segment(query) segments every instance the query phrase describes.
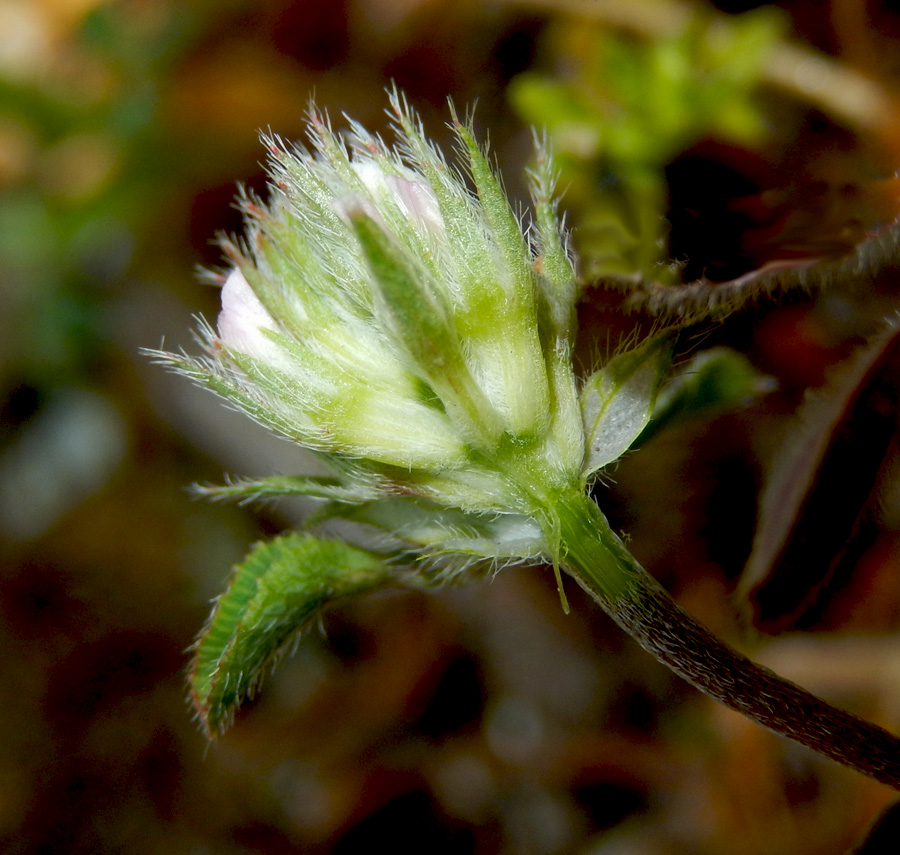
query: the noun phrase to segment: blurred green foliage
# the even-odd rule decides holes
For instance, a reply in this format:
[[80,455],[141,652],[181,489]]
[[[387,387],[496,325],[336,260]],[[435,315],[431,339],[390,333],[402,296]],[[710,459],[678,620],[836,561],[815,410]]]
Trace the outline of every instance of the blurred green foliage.
[[677,265],[667,262],[664,213],[668,201],[663,166],[694,144],[708,137],[752,147],[764,143],[767,132],[765,115],[758,94],[758,83],[772,48],[785,33],[785,18],[775,9],[761,9],[732,18],[716,17],[700,8],[678,29],[642,36],[605,26],[602,21],[587,26],[583,20],[559,26],[557,53],[565,57],[561,76],[528,71],[511,82],[511,102],[525,120],[548,131],[560,171],[566,204],[576,224],[576,244],[585,278],[637,277],[666,282],[678,281]]
[[[197,37],[213,10],[192,3],[177,14],[121,3],[98,3],[80,19],[55,21],[32,55],[0,72],[0,118],[7,170],[0,185],[0,274],[3,280],[4,371],[6,379],[41,387],[83,380],[110,334],[104,311],[140,243],[140,234],[157,214],[166,192],[182,175],[159,118],[160,91],[173,66]],[[25,20],[22,33],[9,31],[8,38],[23,38],[31,24]]]

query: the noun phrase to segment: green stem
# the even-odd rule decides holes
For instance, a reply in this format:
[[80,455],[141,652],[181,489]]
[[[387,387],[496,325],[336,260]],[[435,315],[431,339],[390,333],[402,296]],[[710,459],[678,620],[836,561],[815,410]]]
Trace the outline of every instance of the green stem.
[[582,493],[558,501],[563,566],[625,632],[663,663],[700,690],[765,727],[900,790],[900,739],[885,730],[836,708],[767,669],[757,665],[724,643],[677,605],[670,595],[648,574],[623,546],[594,502]]

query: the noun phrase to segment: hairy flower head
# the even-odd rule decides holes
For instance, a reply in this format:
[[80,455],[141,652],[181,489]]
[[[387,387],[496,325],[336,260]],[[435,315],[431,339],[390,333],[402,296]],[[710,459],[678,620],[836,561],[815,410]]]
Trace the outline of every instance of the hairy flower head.
[[268,202],[244,195],[245,237],[222,242],[231,267],[225,276],[217,327],[201,327],[207,357],[166,356],[176,367],[292,441],[318,453],[335,473],[334,479],[278,478],[223,487],[218,494],[261,495],[297,492],[319,496],[358,508],[357,518],[384,528],[421,548],[503,558],[555,557],[553,495],[582,488],[598,455],[596,421],[606,410],[595,382],[587,415],[582,412],[571,362],[576,279],[552,198],[552,168],[541,147],[531,181],[534,220],[524,229],[468,125],[453,119],[460,164],[451,164],[427,141],[417,120],[397,94],[390,101],[397,143],[392,148],[353,122],[341,137],[313,107],[308,120],[309,149],[268,137],[271,182]]

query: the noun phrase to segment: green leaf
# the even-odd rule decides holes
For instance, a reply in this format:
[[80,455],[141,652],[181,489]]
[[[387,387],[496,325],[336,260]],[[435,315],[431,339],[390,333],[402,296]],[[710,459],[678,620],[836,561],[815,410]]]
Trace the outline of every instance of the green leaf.
[[373,554],[342,543],[293,533],[256,546],[242,564],[238,565],[227,590],[217,601],[209,622],[197,641],[190,679],[192,700],[205,731],[210,737],[226,729],[242,700],[257,688],[266,670],[297,632],[328,604],[341,597],[364,592],[389,582],[391,576],[386,566]]
[[585,430],[585,457],[582,475],[588,477],[620,457],[632,444],[648,423],[654,408],[660,384],[670,364],[672,336],[663,335],[652,339],[640,348],[623,352],[615,357],[586,381],[581,394],[582,413]]
[[739,407],[772,390],[774,381],[758,372],[744,356],[727,348],[713,348],[696,355],[660,393],[652,418],[635,442],[635,446],[645,443],[660,430],[683,419],[699,416],[704,416]]

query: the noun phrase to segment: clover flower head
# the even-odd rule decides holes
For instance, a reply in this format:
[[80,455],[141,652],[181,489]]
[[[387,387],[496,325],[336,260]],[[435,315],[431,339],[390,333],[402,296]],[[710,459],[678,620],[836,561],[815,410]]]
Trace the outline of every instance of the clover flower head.
[[317,452],[339,470],[343,500],[361,502],[384,496],[414,496],[468,512],[531,513],[528,483],[566,483],[579,476],[586,447],[570,356],[577,283],[552,198],[553,175],[549,159],[539,148],[538,165],[531,176],[534,220],[525,231],[468,124],[452,119],[462,166],[450,164],[425,137],[419,121],[396,93],[390,108],[397,140],[393,148],[351,121],[346,135],[335,134],[327,118],[311,107],[308,120],[309,148],[288,145],[276,137],[265,138],[270,154],[270,197],[266,203],[245,193],[240,201],[246,224],[245,237],[221,242],[231,265],[222,289],[222,308],[215,328],[202,326],[206,358],[172,357],[178,368],[286,437]]
[[221,241],[231,267],[223,278],[222,307],[216,326],[200,326],[206,357],[160,354],[163,359],[268,427],[318,455],[334,477],[291,476],[245,481],[206,490],[210,495],[249,498],[294,493],[330,500],[327,511],[374,527],[453,572],[485,557],[492,563],[559,559],[559,497],[581,494],[593,473],[622,455],[647,422],[664,364],[655,345],[622,355],[586,381],[579,392],[571,363],[577,281],[554,203],[552,162],[540,145],[530,180],[534,213],[527,228],[511,206],[469,124],[452,117],[459,158],[451,165],[424,135],[420,122],[396,93],[390,107],[397,142],[391,147],[353,122],[341,136],[313,106],[308,115],[308,149],[268,136],[270,185],[267,203],[244,193],[245,236]]

